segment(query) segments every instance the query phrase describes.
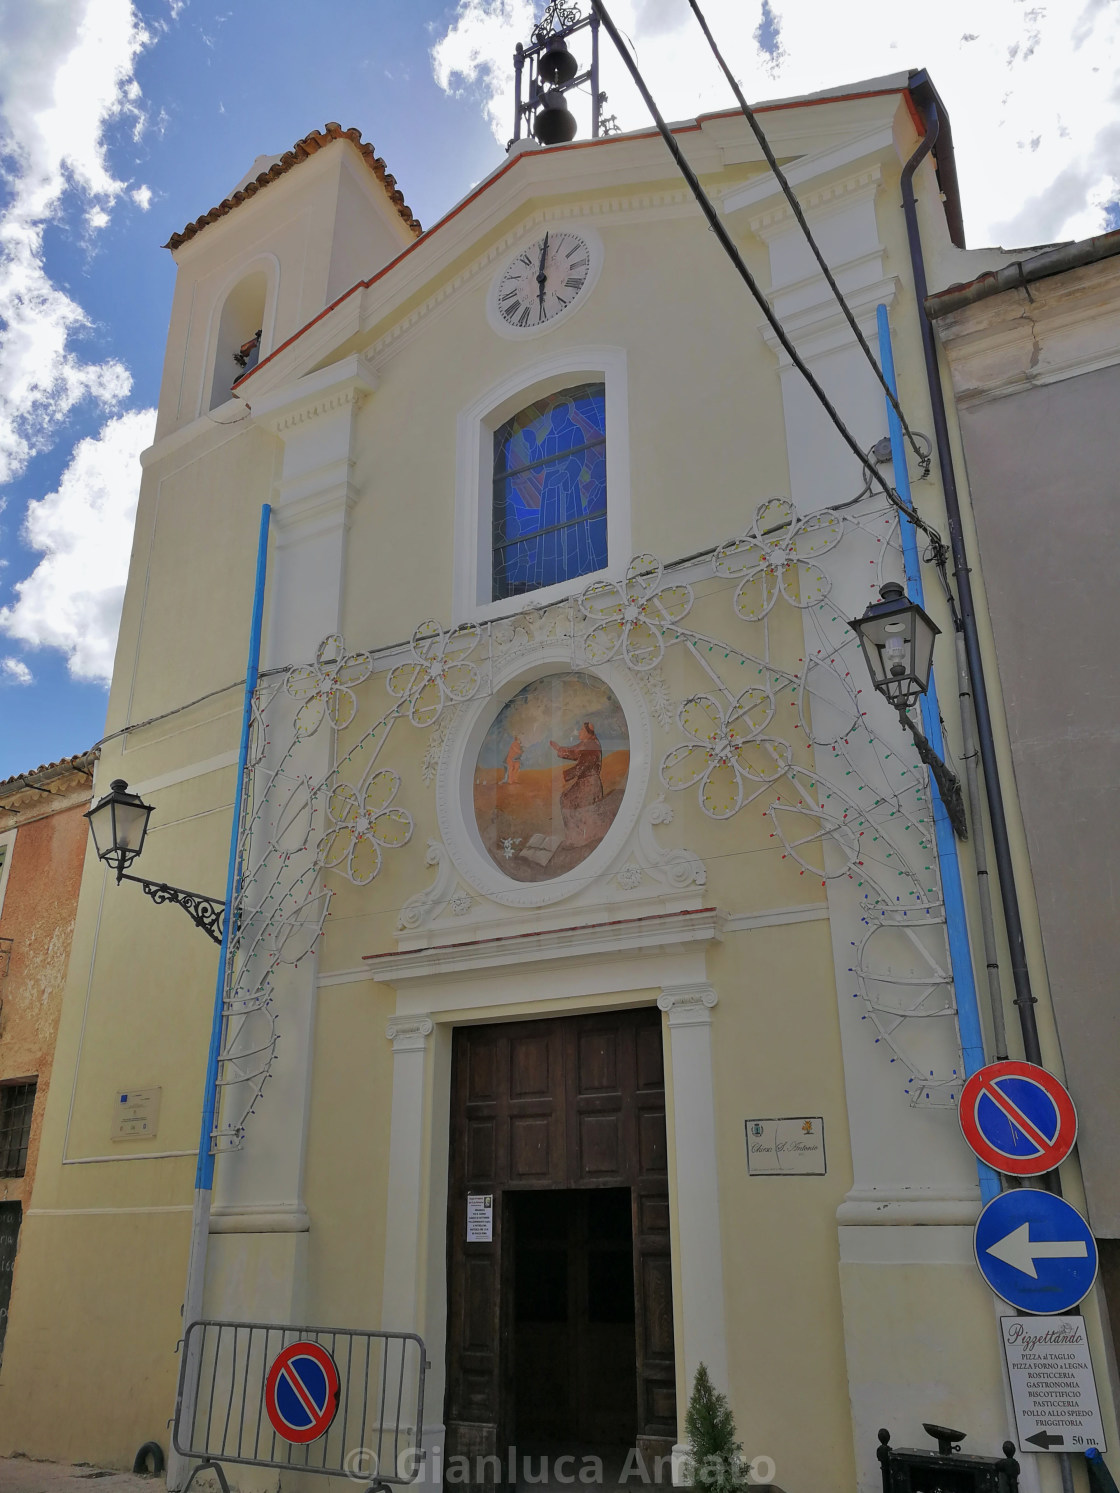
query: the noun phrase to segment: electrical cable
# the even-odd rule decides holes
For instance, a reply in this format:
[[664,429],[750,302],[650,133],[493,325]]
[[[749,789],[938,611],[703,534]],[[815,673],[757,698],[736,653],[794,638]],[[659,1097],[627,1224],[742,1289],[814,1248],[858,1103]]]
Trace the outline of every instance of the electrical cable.
[[806,381],[820,404],[870,480],[878,484],[889,502],[927,535],[937,549],[945,548],[941,536],[890,487],[851,433],[815,376],[801,357],[756,281],[657,107],[636,63],[624,46],[620,35],[602,0],[591,0],[592,6],[608,33],[642,97],[659,132],[717,239],[746,285],[787,355]]
[[[126,726],[106,735],[96,742],[90,750],[96,750],[107,743],[127,734],[169,718],[192,708],[197,705],[244,685],[244,676],[236,682],[218,688],[172,709]],[[259,671],[261,678],[288,672],[287,668],[282,667]]]
[[812,233],[798,200],[781,168],[755,115],[717,45],[697,0],[689,0],[689,4],[707,40],[712,52],[734,93],[737,101],[762,150],[768,164],[783,192],[814,256],[859,345],[899,420],[903,431],[922,468],[923,476],[930,471],[931,451],[923,452],[914,433],[910,429],[898,400],[863,334]]

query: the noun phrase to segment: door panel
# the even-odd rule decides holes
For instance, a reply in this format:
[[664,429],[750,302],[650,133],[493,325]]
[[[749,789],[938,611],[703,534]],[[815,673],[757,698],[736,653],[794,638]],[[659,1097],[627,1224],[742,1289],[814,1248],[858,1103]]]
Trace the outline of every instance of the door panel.
[[[522,1373],[549,1387],[544,1399],[550,1435],[570,1434],[579,1424],[593,1437],[620,1423],[621,1405],[629,1402],[639,1445],[658,1452],[677,1435],[664,1082],[660,1013],[646,1009],[460,1029],[454,1032],[449,1186],[447,1455],[492,1455],[513,1441],[515,1388]],[[502,1198],[522,1189],[630,1189],[631,1226],[624,1242],[604,1242],[591,1196],[578,1206],[555,1199],[562,1212],[550,1235],[517,1244],[547,1302],[549,1272],[566,1281],[568,1310],[581,1313],[579,1353],[559,1348],[573,1339],[562,1321],[523,1322],[515,1297],[515,1233],[518,1227],[540,1228],[548,1209],[520,1222]],[[466,1243],[467,1192],[493,1194],[493,1241]],[[630,1294],[618,1321],[619,1298]]]
[[15,1258],[22,1215],[22,1204],[17,1201],[0,1203],[0,1355],[2,1353],[7,1324]]

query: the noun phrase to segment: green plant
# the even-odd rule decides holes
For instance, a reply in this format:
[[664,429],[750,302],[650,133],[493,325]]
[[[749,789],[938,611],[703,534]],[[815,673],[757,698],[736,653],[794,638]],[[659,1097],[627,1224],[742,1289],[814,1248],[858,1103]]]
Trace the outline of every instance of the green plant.
[[747,1486],[742,1463],[742,1444],[735,1439],[734,1417],[726,1396],[715,1389],[705,1364],[701,1361],[696,1373],[685,1421],[685,1428],[691,1447],[693,1466],[693,1481],[711,1493],[738,1493]]

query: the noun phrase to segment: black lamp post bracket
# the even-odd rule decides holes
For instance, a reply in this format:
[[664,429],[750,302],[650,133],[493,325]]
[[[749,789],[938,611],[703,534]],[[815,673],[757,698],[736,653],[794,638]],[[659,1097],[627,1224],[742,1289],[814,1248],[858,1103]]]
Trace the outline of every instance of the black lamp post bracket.
[[899,718],[912,735],[920,759],[927,766],[935,780],[952,827],[959,840],[968,840],[968,831],[961,784],[959,779],[934,750],[923,733],[907,713],[905,707],[900,705],[898,709]]
[[194,924],[218,944],[222,943],[226,905],[224,900],[195,893],[163,883],[121,872],[117,880],[128,880],[140,886],[143,892],[157,904],[170,903],[182,907]]

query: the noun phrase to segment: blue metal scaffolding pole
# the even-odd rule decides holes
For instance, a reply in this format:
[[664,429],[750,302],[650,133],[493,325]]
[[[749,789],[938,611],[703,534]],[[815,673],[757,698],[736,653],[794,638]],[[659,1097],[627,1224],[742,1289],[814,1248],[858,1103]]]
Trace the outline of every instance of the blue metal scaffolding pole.
[[[223,933],[216,982],[202,1108],[191,1235],[183,1311],[184,1329],[202,1316],[206,1262],[215,1160],[212,1148],[218,1098],[217,1082],[224,1018],[223,1014],[230,945],[235,932],[235,899],[240,875],[239,852],[246,791],[246,777],[253,699],[258,682],[271,508],[267,503],[261,509],[254,594],[243,703],[243,711],[230,840]],[[168,1456],[167,1489],[182,1489],[189,1475],[188,1461],[173,1450]],[[185,1407],[187,1424],[194,1407]],[[188,1373],[182,1383],[194,1382]]]
[[[961,874],[955,836],[932,774],[928,780],[939,861],[953,980],[965,1073],[968,1077],[986,1063],[968,932]],[[908,597],[919,605],[925,604],[915,526],[905,514],[898,515]],[[913,504],[901,424],[892,404],[885,400],[896,490],[905,504],[912,508]],[[928,690],[920,701],[923,731],[934,751],[944,760],[944,747],[935,678],[932,673]],[[886,381],[897,399],[897,387],[887,309],[882,303],[877,308],[880,361]],[[982,1200],[987,1203],[1002,1190],[996,1173],[978,1158],[977,1165]]]

